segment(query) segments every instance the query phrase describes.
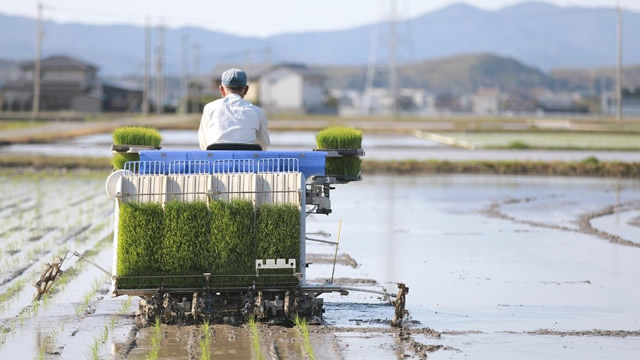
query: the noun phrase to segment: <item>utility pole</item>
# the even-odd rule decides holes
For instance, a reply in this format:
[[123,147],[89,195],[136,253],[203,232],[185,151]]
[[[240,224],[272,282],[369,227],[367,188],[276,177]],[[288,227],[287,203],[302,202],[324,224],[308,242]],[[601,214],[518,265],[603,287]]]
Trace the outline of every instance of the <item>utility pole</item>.
[[270,45],[265,48],[265,60],[267,64],[271,65],[273,60],[272,59],[273,55],[272,57],[273,51],[271,45]]
[[199,74],[200,58],[199,60],[200,54],[200,45],[197,43],[193,45],[193,74],[192,76],[194,80],[193,82],[194,88],[194,92],[192,104],[191,112],[196,113],[200,112],[199,106],[200,102],[200,87]]
[[142,108],[142,112],[146,118],[149,114],[150,78],[150,62],[151,36],[150,23],[150,19],[147,15],[145,23],[145,34],[144,57],[144,70],[143,91]]
[[390,0],[389,39],[389,52],[388,56],[389,76],[389,87],[392,100],[392,114],[396,117],[398,114],[398,89],[397,66],[396,52],[397,52],[397,31],[396,27],[397,23],[396,0]]
[[156,49],[157,53],[156,58],[156,112],[159,116],[163,113],[164,85],[164,71],[163,67],[164,57],[164,30],[163,25],[159,25],[158,27],[159,43]]
[[252,63],[252,54],[250,49],[246,49],[243,53],[244,53],[244,62],[243,64],[245,68],[246,66],[247,68],[248,64]]
[[42,28],[42,15],[43,7],[41,3],[38,3],[37,10],[37,19],[36,42],[36,51],[34,65],[34,72],[33,76],[34,82],[34,91],[32,107],[32,118],[34,119],[38,118],[40,105],[40,95],[41,63],[41,54],[43,33]]
[[188,111],[188,48],[188,34],[182,34],[182,63],[181,90],[180,113],[185,115]]
[[622,46],[623,28],[622,9],[618,1],[617,12],[617,60],[616,83],[616,103],[617,107],[616,114],[617,121],[621,124],[623,116],[622,109],[622,85]]
[[376,71],[376,57],[378,50],[379,36],[378,32],[378,28],[376,25],[372,33],[370,46],[370,50],[367,69],[365,77],[365,84],[362,101],[362,110],[367,114],[371,114],[372,112],[371,102],[373,85]]

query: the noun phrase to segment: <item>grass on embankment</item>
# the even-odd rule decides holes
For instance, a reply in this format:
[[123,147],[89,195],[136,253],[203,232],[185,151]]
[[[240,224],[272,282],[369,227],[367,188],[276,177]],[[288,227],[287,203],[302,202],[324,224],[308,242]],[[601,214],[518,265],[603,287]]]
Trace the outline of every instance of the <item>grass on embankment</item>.
[[640,178],[640,162],[631,163],[613,162],[600,162],[593,158],[588,158],[580,162],[572,161],[568,162],[558,161],[547,162],[541,161],[450,161],[432,160],[418,161],[414,160],[398,161],[383,161],[371,160],[363,161],[362,167],[363,173],[368,174],[467,174],[523,175],[550,176],[612,177],[633,178]]
[[[362,162],[362,174],[397,174],[401,175],[424,174],[494,174],[517,175],[562,176],[614,177],[635,178],[640,177],[640,162],[629,163],[625,162],[583,161],[555,161],[551,162],[537,161],[475,161],[417,160],[366,160]],[[74,170],[95,170],[104,171],[106,177],[112,169],[109,158],[64,157],[39,155],[35,156],[24,155],[2,154],[0,158],[0,171],[7,170],[13,173],[17,171],[47,171],[56,172]]]
[[534,131],[497,131],[485,132],[481,131],[441,133],[443,135],[471,143],[477,148],[490,149],[507,149],[526,150],[530,149],[543,150],[600,150],[635,151],[640,150],[640,134],[632,132],[584,132],[563,130],[554,132]]

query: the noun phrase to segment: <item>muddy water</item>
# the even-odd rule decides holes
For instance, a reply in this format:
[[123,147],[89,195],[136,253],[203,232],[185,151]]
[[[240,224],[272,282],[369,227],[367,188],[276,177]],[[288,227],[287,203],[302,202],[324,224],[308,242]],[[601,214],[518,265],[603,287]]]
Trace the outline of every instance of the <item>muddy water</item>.
[[[410,288],[406,306],[411,314],[402,333],[388,326],[394,310],[378,295],[352,292],[349,296],[325,295],[325,326],[311,326],[311,345],[317,359],[428,358],[599,358],[636,359],[640,345],[640,291],[636,283],[640,268],[640,248],[632,244],[640,241],[640,181],[568,178],[472,176],[440,176],[411,177],[369,176],[362,182],[339,186],[331,193],[334,212],[330,217],[315,215],[308,218],[308,232],[329,232],[336,241],[339,218],[343,219],[335,283],[395,291],[395,281],[405,281]],[[102,359],[118,359],[128,352],[127,358],[146,359],[151,347],[152,328],[136,330],[133,315],[137,299],[121,314],[124,298],[111,298],[105,292],[109,285],[101,271],[86,265],[68,285],[36,314],[19,319],[18,312],[27,306],[31,290],[28,285],[0,314],[0,327],[11,327],[3,345],[0,336],[0,358],[33,358],[60,359],[93,358],[92,345],[98,341],[95,356]],[[257,358],[247,327],[213,326],[210,354],[213,359],[242,359]],[[265,358],[295,359],[304,357],[302,341],[295,329],[259,325],[259,352]],[[163,326],[159,359],[201,358],[200,328]],[[331,277],[334,247],[308,242],[309,259],[314,259],[306,275],[310,282],[322,283]],[[79,245],[89,249],[110,230],[108,226]],[[110,264],[111,250],[108,246],[93,259],[107,268]],[[632,242],[628,246],[610,242],[607,234]],[[89,293],[90,300],[84,313],[75,313]],[[91,289],[97,281],[99,289],[92,295]],[[68,266],[79,266],[75,258]],[[12,283],[0,288],[4,292]],[[101,337],[107,327],[106,339]]]
[[[308,229],[337,233],[337,219],[343,218],[340,252],[351,254],[359,265],[356,269],[338,265],[336,272],[340,278],[370,278],[393,291],[393,282],[402,281],[411,286],[407,304],[416,328],[427,327],[454,333],[428,342],[452,347],[458,350],[440,350],[428,356],[435,358],[494,357],[497,351],[505,358],[534,358],[557,357],[568,354],[574,358],[591,358],[594,347],[600,349],[598,353],[613,358],[635,358],[640,340],[637,335],[623,339],[615,337],[559,337],[569,331],[594,329],[631,331],[640,329],[640,289],[637,285],[637,275],[640,271],[640,248],[615,244],[582,229],[579,220],[584,213],[596,213],[603,208],[620,205],[621,212],[591,219],[591,225],[599,231],[614,234],[630,240],[640,241],[640,228],[632,225],[640,209],[640,182],[573,178],[432,176],[428,177],[369,177],[362,183],[341,186],[332,195],[334,213],[330,218],[309,220]],[[336,326],[380,328],[393,314],[392,308],[380,305],[368,306],[362,303],[380,303],[374,295],[328,296],[327,322]],[[387,354],[393,357],[396,346],[381,338],[350,335],[338,337],[345,347],[355,341],[364,348],[374,346],[390,349]],[[307,274],[309,279],[330,277],[331,265],[312,265]],[[524,333],[541,329],[556,330],[555,336],[536,336]],[[327,246],[311,245],[307,252],[332,252]],[[367,358],[352,353],[354,358]]]

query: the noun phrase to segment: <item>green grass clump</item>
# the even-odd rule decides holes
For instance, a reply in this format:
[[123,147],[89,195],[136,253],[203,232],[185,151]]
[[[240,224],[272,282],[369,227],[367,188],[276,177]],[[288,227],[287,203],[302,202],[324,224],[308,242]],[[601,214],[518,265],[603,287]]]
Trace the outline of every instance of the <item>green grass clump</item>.
[[139,161],[140,157],[139,158],[139,154],[129,153],[118,153],[113,155],[113,157],[111,162],[113,166],[114,170],[116,170],[123,169],[126,162],[131,161]]
[[593,164],[595,165],[600,163],[598,162],[600,162],[598,158],[594,156],[589,156],[581,161],[582,164]]
[[136,126],[126,126],[115,129],[112,134],[114,145],[139,145],[159,147],[162,140],[162,137],[157,130],[151,128]]
[[239,199],[229,202],[217,201],[211,202],[211,235],[209,245],[209,259],[208,266],[214,274],[253,274],[255,266],[255,242],[254,229],[255,211],[252,201]]
[[[300,249],[299,245],[300,233],[300,210],[298,206],[290,204],[262,204],[257,208],[256,225],[256,238],[257,244],[256,259],[296,259],[298,271],[300,266],[299,261],[299,257]],[[291,274],[289,270],[271,270],[260,273],[284,273]],[[282,280],[282,277],[276,277],[274,281]],[[287,282],[292,279],[286,279]]]
[[360,149],[362,144],[362,132],[357,129],[341,126],[333,126],[317,132],[316,139],[317,149]]
[[[362,133],[360,130],[341,126],[335,126],[324,129],[317,133],[316,138],[316,147],[319,149],[360,149],[362,145]],[[358,174],[360,170],[361,162],[360,158],[356,157],[343,157],[339,158],[326,158],[326,175],[346,175],[353,176]]]
[[205,202],[197,202],[189,203],[177,201],[170,201],[165,206],[165,219],[164,238],[162,242],[161,263],[161,269],[164,274],[178,275],[195,274],[202,274],[207,267],[210,255],[207,251],[207,244],[211,236],[210,234],[211,214]]
[[160,252],[162,245],[165,225],[164,214],[161,205],[154,203],[122,203],[120,207],[118,230],[118,261],[117,268],[119,276],[158,275],[161,261]]
[[526,142],[518,140],[517,140],[510,142],[507,146],[508,149],[529,149],[530,147]]

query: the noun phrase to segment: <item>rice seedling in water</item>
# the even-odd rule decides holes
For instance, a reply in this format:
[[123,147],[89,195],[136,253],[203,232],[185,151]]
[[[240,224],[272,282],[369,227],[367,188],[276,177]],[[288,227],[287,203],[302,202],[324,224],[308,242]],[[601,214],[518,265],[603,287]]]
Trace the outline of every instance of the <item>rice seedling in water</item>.
[[114,145],[142,145],[158,147],[162,141],[162,137],[157,130],[151,128],[136,126],[126,126],[115,129],[112,134]]
[[[318,149],[360,149],[362,144],[362,132],[356,129],[339,126],[334,126],[320,131],[316,136],[316,145]],[[326,175],[356,175],[360,172],[361,159],[357,157],[344,157],[340,158],[326,158]]]
[[161,327],[161,323],[159,318],[156,318],[154,325],[151,342],[151,346],[150,351],[147,357],[147,360],[157,360],[159,352],[161,342],[163,337]]
[[12,285],[7,288],[3,293],[0,293],[0,308],[4,308],[6,304],[4,303],[16,296],[21,292],[24,287],[26,283],[26,279],[20,279],[15,281],[14,281]]
[[105,325],[102,332],[94,338],[92,343],[90,347],[90,359],[95,360],[99,359],[99,351],[102,346],[107,342],[109,335],[109,327]]
[[306,320],[300,317],[296,314],[294,318],[294,323],[303,339],[303,343],[304,351],[306,352],[310,359],[314,360],[315,356],[312,349],[310,341],[308,324]]
[[250,333],[252,347],[255,358],[259,360],[264,360],[260,346],[259,335],[257,324],[255,317],[251,316],[248,321],[248,325]]
[[100,278],[95,280],[92,286],[89,291],[85,294],[83,298],[83,302],[76,307],[75,311],[76,315],[81,315],[85,313],[89,306],[90,301],[92,300],[98,290],[105,282],[105,277]]
[[132,297],[127,297],[127,299],[123,300],[119,309],[117,313],[118,315],[122,315],[126,314],[126,313],[131,306],[132,302]]
[[206,320],[200,327],[204,337],[201,339],[200,344],[201,355],[200,360],[209,360],[211,353],[210,345],[211,341],[211,336],[209,323]]
[[207,254],[207,244],[210,238],[211,215],[206,202],[198,202],[188,203],[177,201],[171,201],[165,205],[165,229],[162,247],[161,268],[163,273],[175,275],[194,274],[202,274],[207,267],[209,260],[209,254]]
[[4,344],[11,330],[8,327],[0,326],[0,345]]

